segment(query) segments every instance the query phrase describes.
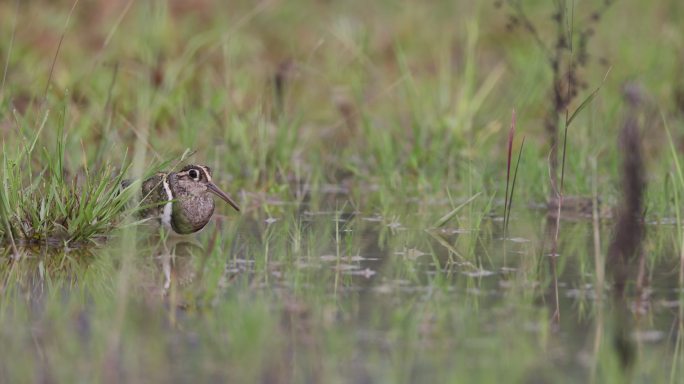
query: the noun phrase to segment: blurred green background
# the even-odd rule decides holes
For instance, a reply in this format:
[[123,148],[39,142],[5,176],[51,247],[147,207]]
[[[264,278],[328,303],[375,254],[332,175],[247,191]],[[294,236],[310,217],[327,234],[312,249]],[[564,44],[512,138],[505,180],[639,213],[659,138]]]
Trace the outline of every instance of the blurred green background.
[[[674,161],[684,145],[684,2],[617,0],[593,21],[602,1],[218,1],[205,0],[5,1],[0,2],[0,135],[9,164],[27,143],[36,143],[35,155],[21,159],[32,168],[15,178],[40,183],[62,137],[65,180],[84,177],[110,164],[112,177],[130,163],[129,176],[140,176],[168,161],[174,165],[186,150],[196,151],[187,161],[212,166],[216,183],[236,197],[244,212],[239,216],[220,204],[215,220],[189,243],[161,244],[145,230],[116,221],[107,240],[92,248],[27,247],[18,261],[6,237],[0,247],[0,382],[502,382],[683,382],[683,312],[679,174]],[[544,242],[542,207],[550,194],[548,141],[543,129],[551,104],[553,73],[543,49],[513,15],[520,5],[548,49],[555,49],[558,25],[552,18],[558,3],[566,6],[566,31],[591,30],[587,64],[579,69],[581,91],[568,108],[571,114],[598,87],[602,88],[568,129],[563,193],[597,197],[612,207],[620,198],[618,133],[627,113],[639,113],[647,180],[646,288],[630,284],[630,335],[637,357],[633,367],[621,367],[614,346],[617,312],[604,285],[603,259],[612,231],[612,220],[562,222],[557,259]],[[502,229],[509,125],[513,108],[517,116],[514,155],[526,137],[516,184],[510,233]],[[639,111],[630,110],[622,95],[631,85],[641,100]],[[15,209],[40,212],[40,199],[31,197]],[[439,219],[479,192],[478,196],[437,226]],[[23,188],[6,182],[0,194]]]

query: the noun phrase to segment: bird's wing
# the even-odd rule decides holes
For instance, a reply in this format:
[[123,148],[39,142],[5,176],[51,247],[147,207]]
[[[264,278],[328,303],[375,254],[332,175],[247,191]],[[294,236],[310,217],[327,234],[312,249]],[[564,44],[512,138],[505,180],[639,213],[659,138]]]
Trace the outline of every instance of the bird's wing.
[[162,214],[161,213],[163,208],[162,202],[169,201],[163,185],[164,174],[159,173],[144,181],[142,185],[141,207],[144,207],[141,211],[141,216],[145,218],[148,217],[156,217]]

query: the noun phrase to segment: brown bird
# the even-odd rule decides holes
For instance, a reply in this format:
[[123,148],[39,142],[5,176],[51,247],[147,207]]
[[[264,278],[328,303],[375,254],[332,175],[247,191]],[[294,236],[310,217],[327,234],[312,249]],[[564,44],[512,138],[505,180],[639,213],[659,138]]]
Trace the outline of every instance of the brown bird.
[[230,196],[213,183],[211,176],[211,169],[203,165],[188,165],[177,172],[161,172],[145,180],[142,184],[142,206],[146,207],[141,211],[141,216],[145,218],[158,218],[163,225],[178,234],[190,234],[201,230],[209,221],[213,214],[215,206],[213,195],[217,195],[239,212],[239,207]]

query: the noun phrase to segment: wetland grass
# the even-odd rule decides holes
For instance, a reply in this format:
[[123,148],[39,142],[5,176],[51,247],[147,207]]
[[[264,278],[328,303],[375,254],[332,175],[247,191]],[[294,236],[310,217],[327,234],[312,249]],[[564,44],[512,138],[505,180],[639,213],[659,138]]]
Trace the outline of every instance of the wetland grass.
[[[546,115],[544,119],[544,124],[549,150],[549,171],[552,195],[551,199],[561,194],[565,157],[567,138],[567,129],[577,113],[595,96],[595,92],[582,102],[570,118],[568,112],[574,101],[588,85],[583,75],[592,59],[588,49],[590,41],[595,36],[598,25],[604,15],[611,7],[613,0],[605,0],[592,5],[593,10],[577,9],[575,1],[559,1],[555,3],[551,18],[556,30],[546,42],[535,23],[539,22],[531,18],[524,7],[523,2],[515,0],[505,0],[509,11],[507,30],[521,29],[530,36],[533,42],[542,53],[552,74]],[[564,133],[561,124],[561,116],[565,116]],[[562,159],[558,152],[562,144]],[[560,140],[561,134],[565,137]],[[586,15],[581,16],[580,11]]]
[[[684,184],[679,164],[683,117],[673,112],[671,77],[682,64],[676,50],[684,9],[678,2],[649,4],[634,0],[616,2],[596,20],[573,27],[572,18],[594,12],[564,0],[552,5],[522,1],[526,16],[551,53],[506,28],[501,12],[475,1],[321,3],[309,1],[216,4],[193,0],[161,2],[78,2],[63,0],[0,3],[0,62],[7,63],[0,98],[0,136],[4,142],[0,222],[0,381],[5,382],[509,382],[623,382],[626,377],[645,382],[682,382],[684,316],[681,204]],[[554,233],[556,252],[548,252],[548,196],[588,196],[612,206],[620,197],[622,151],[615,146],[625,107],[619,92],[623,80],[638,76],[668,121],[668,131],[651,129],[641,137],[648,192],[642,200],[646,230],[641,238],[644,301],[635,312],[628,297],[621,309],[604,299],[613,293],[609,238],[615,223],[591,203],[592,219],[564,220]],[[190,239],[169,239],[125,220],[137,209],[123,206],[128,197],[117,190],[121,177],[144,175],[186,148],[197,149],[192,162],[209,165],[222,185],[239,196],[243,214],[237,217],[220,204],[211,222]],[[607,78],[599,57],[592,54],[578,76],[577,95],[566,94],[570,66],[579,60],[581,39],[588,52],[601,52],[617,64]],[[636,351],[627,369],[615,344],[616,314],[630,320],[622,336]],[[550,115],[555,116],[558,176],[549,175]],[[570,35],[576,39],[565,47],[557,71],[551,65],[560,37]],[[582,101],[582,81],[602,86],[599,92]],[[513,105],[516,125],[519,147],[509,123]],[[53,237],[59,239],[57,248],[40,246]],[[636,287],[640,278],[629,275],[625,286]],[[640,22],[625,24],[637,14]]]
[[[127,167],[115,167],[107,165],[97,170],[90,169],[85,163],[79,171],[73,172],[65,165],[66,157],[62,130],[58,128],[56,148],[37,148],[39,136],[48,122],[49,111],[45,111],[44,119],[35,136],[21,143],[18,148],[10,148],[4,143],[0,176],[3,181],[0,197],[0,236],[5,244],[10,244],[17,257],[17,246],[36,245],[74,247],[101,240],[120,223],[128,201],[132,197],[131,188],[122,188],[121,183]],[[35,152],[42,152],[40,157]]]

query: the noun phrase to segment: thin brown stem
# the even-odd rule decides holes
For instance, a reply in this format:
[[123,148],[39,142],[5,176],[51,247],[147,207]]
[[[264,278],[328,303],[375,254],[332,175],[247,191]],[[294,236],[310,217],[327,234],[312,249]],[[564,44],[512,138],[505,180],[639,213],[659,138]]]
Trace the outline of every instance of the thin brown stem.
[[63,29],[60,38],[55,54],[52,61],[50,69],[48,78],[46,84],[43,99],[47,98],[47,95],[52,78],[55,66],[66,32],[69,22],[74,11],[79,1],[80,0],[75,0],[69,13]]

